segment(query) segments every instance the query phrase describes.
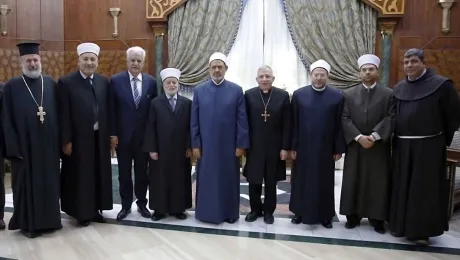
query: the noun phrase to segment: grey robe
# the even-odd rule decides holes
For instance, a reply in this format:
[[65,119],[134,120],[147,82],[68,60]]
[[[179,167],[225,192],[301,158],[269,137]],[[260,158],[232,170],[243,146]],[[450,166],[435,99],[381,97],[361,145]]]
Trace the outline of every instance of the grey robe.
[[[340,215],[351,215],[355,214],[360,217],[378,220],[388,220],[390,193],[391,140],[394,127],[394,104],[393,89],[377,85],[368,91],[362,84],[345,92],[345,102],[342,117],[342,125],[348,148],[345,158],[340,207]],[[375,132],[380,136],[381,140],[377,140],[372,148],[364,149],[355,139],[359,134],[369,135]]]

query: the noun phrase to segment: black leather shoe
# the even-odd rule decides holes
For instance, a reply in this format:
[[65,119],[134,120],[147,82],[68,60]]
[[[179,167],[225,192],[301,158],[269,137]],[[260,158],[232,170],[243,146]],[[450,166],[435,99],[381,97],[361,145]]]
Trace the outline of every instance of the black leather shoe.
[[345,225],[345,228],[349,229],[353,229],[357,227],[358,225],[359,227],[359,223],[354,222],[350,221],[347,221]]
[[224,221],[230,224],[234,224],[237,220],[238,219],[227,219]]
[[386,233],[386,230],[384,226],[384,222],[382,221],[377,222],[374,226],[374,231],[380,234],[382,234]]
[[332,221],[328,220],[326,221],[321,222],[321,225],[324,227],[328,229],[330,229],[334,226],[332,226]]
[[94,217],[92,221],[94,222],[101,223],[106,223],[106,221],[104,217],[103,217],[101,213],[97,212],[95,217]]
[[145,207],[147,206],[138,206],[138,211],[144,219],[145,218],[151,218],[151,214],[149,210]]
[[245,220],[247,222],[253,222],[257,220],[258,218],[262,216],[262,213],[260,212],[251,212],[246,215]]
[[22,230],[21,232],[25,237],[30,238],[35,238],[41,235],[41,234],[37,232],[33,232],[25,231]]
[[161,213],[156,213],[156,212],[152,215],[151,219],[154,221],[158,221],[164,218],[165,216],[165,215]]
[[90,222],[91,221],[83,220],[78,220],[78,226],[85,227],[89,226]]
[[0,230],[4,230],[6,227],[5,223],[3,219],[0,219]]
[[296,224],[296,225],[301,223],[302,222],[302,218],[303,217],[296,215],[292,218],[291,222],[292,224]]
[[274,222],[274,218],[273,214],[265,213],[264,216],[264,222],[267,224],[273,224]]
[[117,218],[118,221],[125,219],[131,212],[131,209],[120,209],[122,210],[118,213]]
[[178,214],[174,214],[175,217],[180,220],[185,220],[187,217],[188,216],[184,213],[180,213]]

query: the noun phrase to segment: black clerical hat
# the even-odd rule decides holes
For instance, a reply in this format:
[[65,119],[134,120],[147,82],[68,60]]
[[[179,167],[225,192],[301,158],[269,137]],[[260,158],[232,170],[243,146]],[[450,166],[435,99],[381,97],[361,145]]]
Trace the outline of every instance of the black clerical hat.
[[25,42],[17,44],[17,46],[19,50],[20,56],[31,54],[39,54],[39,48],[40,44],[35,42]]

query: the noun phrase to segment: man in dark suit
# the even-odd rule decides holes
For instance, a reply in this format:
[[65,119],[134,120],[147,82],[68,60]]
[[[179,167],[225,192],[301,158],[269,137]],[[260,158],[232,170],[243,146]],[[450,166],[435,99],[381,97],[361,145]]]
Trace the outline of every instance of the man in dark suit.
[[[4,168],[3,147],[4,146],[3,139],[3,130],[1,126],[1,119],[0,122],[0,230],[4,230],[6,226],[4,220],[3,221],[4,216],[5,198],[5,192],[4,173]],[[3,95],[4,83],[0,81],[0,110],[2,106],[2,99]]]
[[157,89],[156,80],[151,76],[141,72],[144,65],[146,51],[137,46],[127,49],[127,64],[128,70],[118,73],[111,78],[110,89],[110,101],[111,141],[112,149],[116,149],[119,169],[119,190],[122,204],[122,208],[117,217],[118,221],[124,219],[131,211],[133,198],[132,163],[134,160],[134,173],[135,177],[134,186],[134,192],[137,199],[138,211],[144,218],[150,218],[150,213],[146,206],[147,202],[146,195],[149,181],[147,172],[148,168],[148,154],[142,150],[142,146],[146,123],[148,116],[151,99],[157,95]]

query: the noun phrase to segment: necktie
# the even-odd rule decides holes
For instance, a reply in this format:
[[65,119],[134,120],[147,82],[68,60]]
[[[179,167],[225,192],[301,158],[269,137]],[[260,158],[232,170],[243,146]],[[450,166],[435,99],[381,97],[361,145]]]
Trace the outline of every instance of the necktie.
[[134,96],[134,100],[136,107],[137,109],[140,101],[140,95],[137,83],[138,79],[136,78],[131,79],[133,80],[133,88]]
[[171,106],[173,113],[175,110],[175,101],[174,97],[170,97],[169,100],[169,102]]
[[93,80],[89,77],[88,76],[87,80],[89,87],[90,87],[93,94],[93,123],[96,124],[94,123],[98,122],[98,111],[99,113],[98,107],[97,100],[93,84]]

